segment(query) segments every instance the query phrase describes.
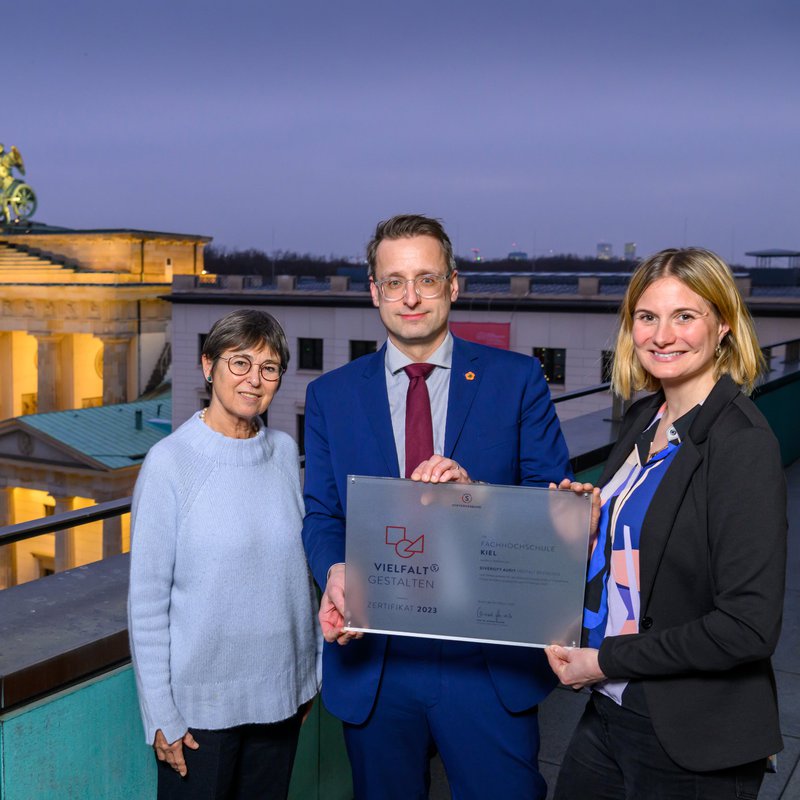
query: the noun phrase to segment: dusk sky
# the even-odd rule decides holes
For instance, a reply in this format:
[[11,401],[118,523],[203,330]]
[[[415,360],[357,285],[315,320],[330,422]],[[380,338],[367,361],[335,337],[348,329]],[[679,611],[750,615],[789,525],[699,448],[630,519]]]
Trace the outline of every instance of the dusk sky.
[[420,212],[443,218],[459,255],[478,247],[487,259],[514,250],[593,255],[598,241],[609,241],[619,255],[626,241],[636,241],[641,256],[666,246],[703,245],[738,263],[753,264],[744,251],[772,247],[800,249],[800,4],[796,0],[542,1],[406,0],[400,4],[365,0],[266,2],[30,0],[5,6],[3,21],[4,83],[0,143],[19,146],[40,204],[35,221],[77,228],[133,228],[210,235],[218,246],[359,257],[377,221],[397,212]]

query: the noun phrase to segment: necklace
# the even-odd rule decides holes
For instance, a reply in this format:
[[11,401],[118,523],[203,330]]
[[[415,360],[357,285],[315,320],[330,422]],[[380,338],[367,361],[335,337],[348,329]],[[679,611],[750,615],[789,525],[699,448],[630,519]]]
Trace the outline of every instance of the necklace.
[[[250,422],[250,435],[246,438],[251,438],[257,435],[259,430],[258,425],[255,419]],[[207,406],[200,410],[199,420],[203,422],[208,425],[206,421],[206,415],[208,408]]]
[[655,455],[665,448],[659,448],[653,444],[651,444],[648,454],[648,460],[649,460]]

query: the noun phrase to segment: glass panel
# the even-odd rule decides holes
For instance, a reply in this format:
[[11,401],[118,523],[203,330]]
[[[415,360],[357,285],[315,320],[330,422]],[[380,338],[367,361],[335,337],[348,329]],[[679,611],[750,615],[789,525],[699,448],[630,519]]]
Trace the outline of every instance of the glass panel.
[[434,485],[396,479],[348,476],[346,625],[358,630],[536,646],[557,642],[574,646],[579,640],[587,562],[590,497],[531,487],[447,484]]

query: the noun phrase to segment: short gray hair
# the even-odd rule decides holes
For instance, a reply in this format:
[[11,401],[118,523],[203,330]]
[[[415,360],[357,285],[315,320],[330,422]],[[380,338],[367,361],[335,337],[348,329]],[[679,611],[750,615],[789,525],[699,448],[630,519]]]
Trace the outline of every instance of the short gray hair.
[[217,321],[212,327],[203,344],[202,355],[214,363],[226,350],[233,349],[267,346],[277,355],[283,370],[287,368],[290,356],[288,344],[283,329],[274,317],[266,312],[249,309],[243,309],[229,313]]

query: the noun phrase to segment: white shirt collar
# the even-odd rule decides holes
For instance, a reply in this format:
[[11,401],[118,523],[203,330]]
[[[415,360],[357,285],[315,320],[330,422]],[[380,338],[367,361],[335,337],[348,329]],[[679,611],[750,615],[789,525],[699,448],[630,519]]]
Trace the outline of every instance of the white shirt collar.
[[[425,362],[450,370],[452,364],[453,344],[453,339],[452,334],[448,331],[446,336],[442,343]],[[387,340],[387,346],[385,359],[387,367],[390,373],[396,374],[406,366],[415,362],[396,347],[391,340]]]

